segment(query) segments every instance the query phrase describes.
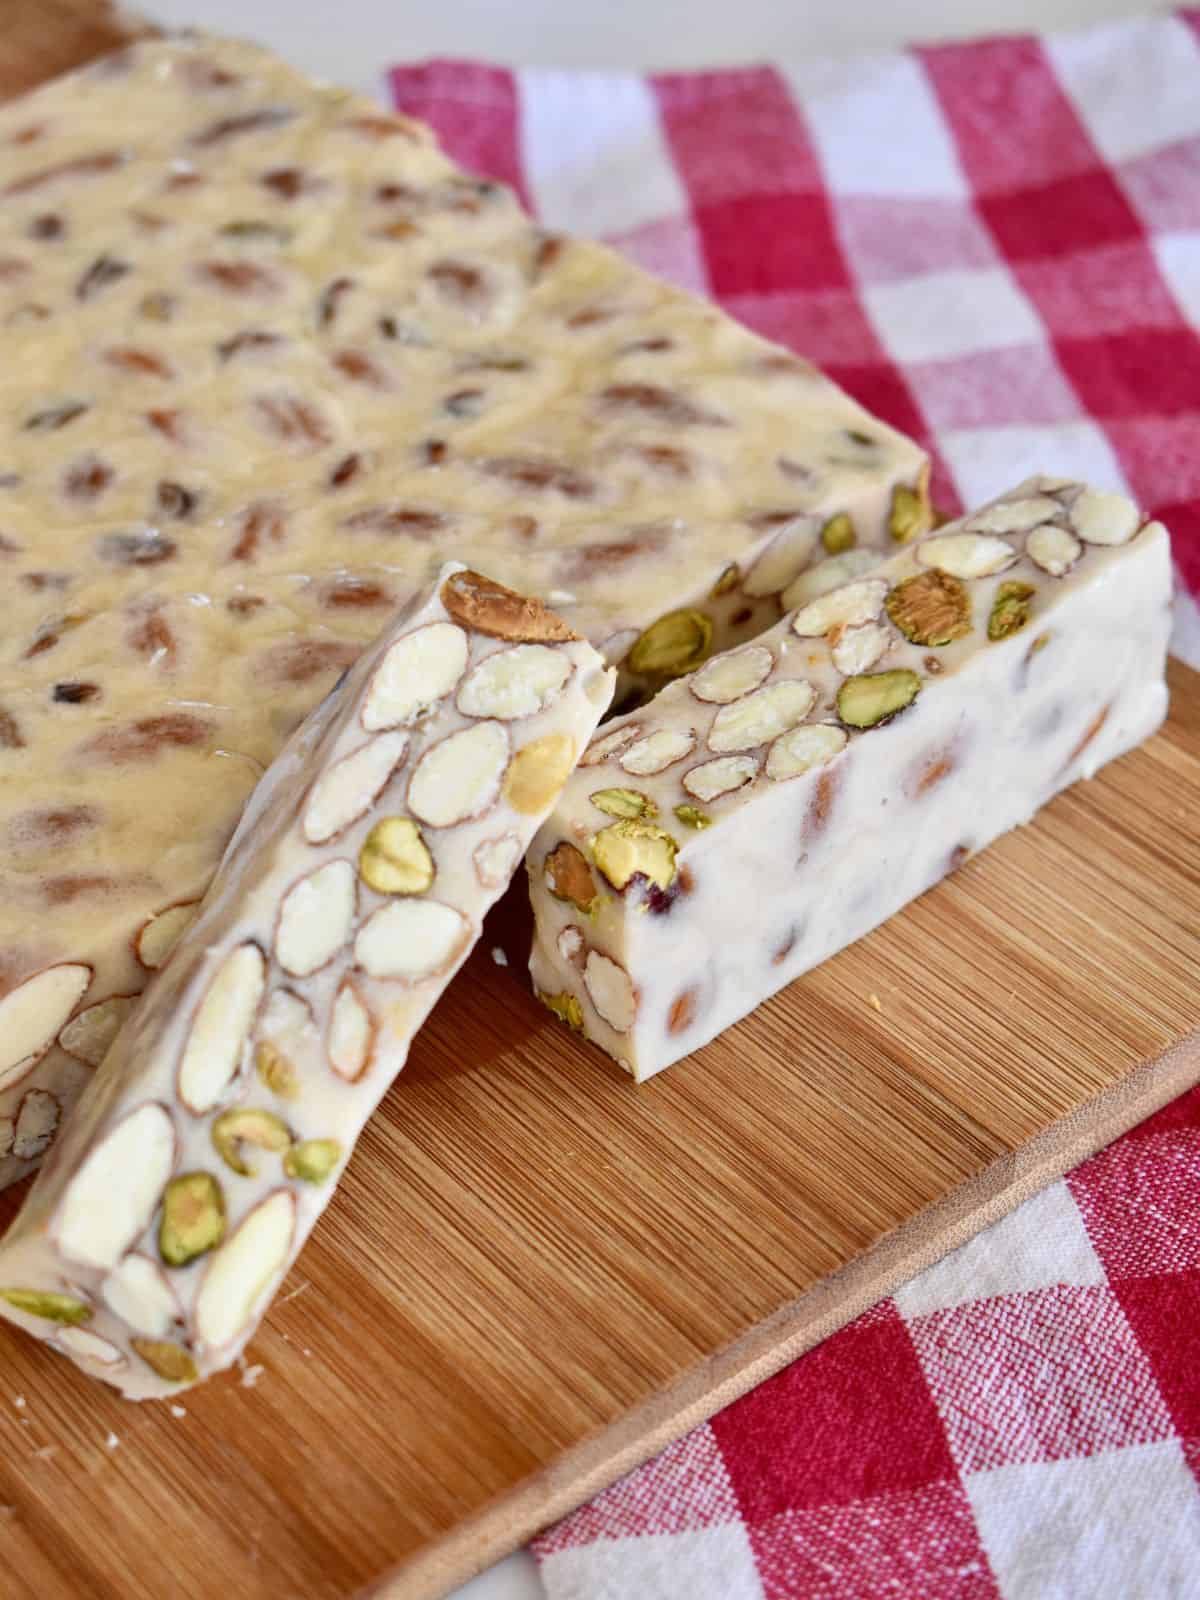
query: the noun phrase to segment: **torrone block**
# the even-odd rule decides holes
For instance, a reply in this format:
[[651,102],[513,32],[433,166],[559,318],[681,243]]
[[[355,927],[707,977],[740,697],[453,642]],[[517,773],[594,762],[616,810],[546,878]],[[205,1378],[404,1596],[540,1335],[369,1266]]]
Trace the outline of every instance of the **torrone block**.
[[1042,477],[848,583],[838,558],[802,576],[783,598],[794,610],[770,631],[667,687],[651,704],[602,728],[527,857],[537,925],[530,970],[544,1001],[642,1080],[696,1049],[789,981],[869,931],[1001,833],[1029,819],[1055,793],[1146,738],[1163,720],[1171,582],[1168,536],[1120,496]]
[[779,592],[814,550],[886,544],[925,525],[925,460],[918,448],[871,417],[809,366],[598,246],[547,235],[501,186],[462,173],[439,152],[428,130],[339,90],[314,85],[255,47],[205,38],[147,43],[0,109],[0,571],[6,618],[0,653],[0,1184],[27,1171],[207,885],[251,789],[296,724],[399,605],[427,584],[445,550],[551,603],[632,680],[656,683],[777,620]]
[[363,1125],[405,1060],[412,1038],[476,940],[484,913],[504,888],[611,698],[614,673],[552,613],[451,563],[427,601],[392,627],[303,725],[256,791],[207,898],[94,1077],[0,1251],[0,1311],[136,1399],[160,1394],[227,1366],[241,1350],[329,1197]]

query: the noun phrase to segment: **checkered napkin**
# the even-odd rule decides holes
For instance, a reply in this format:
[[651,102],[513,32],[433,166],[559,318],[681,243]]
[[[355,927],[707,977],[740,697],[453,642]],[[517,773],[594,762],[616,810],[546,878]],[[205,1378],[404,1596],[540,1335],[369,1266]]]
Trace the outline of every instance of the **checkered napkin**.
[[[1175,649],[1200,664],[1200,15],[1194,11],[1080,33],[949,45],[866,59],[652,77],[521,71],[442,61],[389,74],[395,104],[433,124],[460,161],[509,182],[553,226],[604,237],[651,269],[719,300],[734,316],[817,362],[863,403],[931,449],[937,499],[947,510],[975,504],[1039,468],[1125,490],[1171,526],[1180,580]],[[752,1597],[1158,1600],[1200,1593],[1200,1091],[1186,1096],[545,1535],[535,1549],[551,1600],[748,1600]]]

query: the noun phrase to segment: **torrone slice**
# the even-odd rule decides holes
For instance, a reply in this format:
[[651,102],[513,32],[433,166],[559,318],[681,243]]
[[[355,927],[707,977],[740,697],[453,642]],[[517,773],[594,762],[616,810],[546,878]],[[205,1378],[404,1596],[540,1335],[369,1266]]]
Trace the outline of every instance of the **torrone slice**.
[[1121,497],[1060,480],[1037,479],[860,577],[811,571],[784,595],[790,612],[775,628],[668,687],[649,706],[606,725],[585,755],[527,858],[536,920],[531,975],[545,1002],[642,1080],[696,1049],[787,983],[873,928],[1004,831],[1026,821],[1058,791],[1148,737],[1166,714],[1164,671],[1171,591],[1168,536]]
[[147,42],[0,109],[0,576],[6,616],[0,651],[0,1184],[28,1172],[136,997],[195,911],[255,780],[342,670],[431,576],[438,547],[551,604],[626,674],[654,685],[778,619],[778,593],[810,558],[907,539],[926,524],[925,457],[806,364],[598,246],[545,234],[502,186],[464,174],[443,156],[426,129],[337,89],[312,84],[263,50],[229,41],[193,38]]
[[483,916],[505,886],[611,698],[614,673],[551,612],[452,562],[427,598],[387,631],[299,730],[260,784],[195,921],[120,1033],[0,1250],[0,1311],[135,1399],[159,1395],[225,1367],[242,1349],[330,1196],[364,1123],[406,1059],[412,1038],[478,937]]

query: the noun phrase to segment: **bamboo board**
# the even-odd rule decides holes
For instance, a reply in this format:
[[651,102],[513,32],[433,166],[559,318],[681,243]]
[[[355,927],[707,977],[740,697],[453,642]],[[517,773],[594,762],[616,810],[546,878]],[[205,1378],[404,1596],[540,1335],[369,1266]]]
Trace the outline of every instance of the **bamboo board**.
[[[341,1600],[366,1588],[411,1600],[440,1595],[794,1356],[1200,1077],[1200,676],[1175,666],[1171,722],[1149,745],[1063,797],[868,939],[799,982],[701,1053],[640,1089],[540,1010],[521,981],[528,930],[520,888],[495,913],[481,946],[428,1026],[252,1350],[258,1382],[230,1373],[170,1406],[127,1406],[6,1326],[0,1327],[0,1514],[5,1592],[96,1599]],[[111,45],[116,33],[85,0],[0,0],[0,93]]]

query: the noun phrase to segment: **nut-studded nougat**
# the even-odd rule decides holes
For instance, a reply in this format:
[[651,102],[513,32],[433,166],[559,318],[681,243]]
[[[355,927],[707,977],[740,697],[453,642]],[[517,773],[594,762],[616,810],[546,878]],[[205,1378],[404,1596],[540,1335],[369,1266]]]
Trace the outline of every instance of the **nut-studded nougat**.
[[1164,670],[1172,589],[1168,537],[1120,496],[1041,477],[849,582],[841,557],[802,576],[784,596],[791,614],[752,643],[712,659],[643,708],[604,727],[586,753],[527,857],[537,925],[530,970],[543,1001],[642,1080],[696,1049],[781,987],[883,921],[1001,833],[1025,821],[1058,791],[1149,736],[1166,714]]
[[446,158],[427,129],[336,88],[314,84],[265,51],[230,40],[151,40],[0,109],[0,699],[0,1184],[27,1173],[210,880],[252,786],[295,726],[395,609],[425,587],[445,550],[554,606],[632,680],[658,683],[777,620],[779,592],[816,549],[889,545],[926,525],[925,456],[806,364],[600,246],[547,234],[502,186],[465,174]]
[[225,1367],[238,1355],[329,1198],[361,1128],[405,1060],[412,1038],[478,937],[483,915],[504,888],[611,698],[614,672],[553,613],[451,562],[428,597],[388,631],[303,725],[257,789],[200,913],[118,1036],[0,1251],[0,1311],[134,1398],[159,1395]]

